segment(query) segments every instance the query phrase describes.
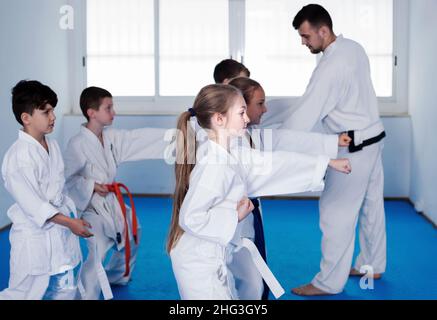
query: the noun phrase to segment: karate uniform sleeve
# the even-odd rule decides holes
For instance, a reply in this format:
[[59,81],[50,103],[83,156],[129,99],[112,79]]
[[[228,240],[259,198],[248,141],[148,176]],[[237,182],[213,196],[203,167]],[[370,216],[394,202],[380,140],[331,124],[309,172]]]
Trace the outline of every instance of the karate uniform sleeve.
[[217,190],[212,190],[202,185],[197,185],[189,189],[181,207],[179,218],[179,224],[184,231],[197,237],[218,243],[222,245],[228,244],[232,239],[238,224],[238,215],[235,203],[235,209],[225,205],[220,205],[224,200],[222,195],[217,194]]
[[5,175],[5,184],[6,188],[10,193],[18,205],[29,219],[41,228],[50,226],[52,224],[46,221],[51,218],[59,212],[59,210],[42,197],[39,189],[39,185],[35,173],[34,168],[26,166],[27,167],[20,167],[16,170]]
[[329,161],[328,157],[323,155],[315,156],[297,153],[279,151],[273,152],[261,152],[257,150],[247,149],[245,153],[247,156],[243,163],[243,167],[245,171],[248,195],[252,197],[297,193],[309,191],[319,191],[323,189],[324,185],[323,181]]
[[282,129],[272,131],[273,150],[282,151],[286,151],[309,154],[312,155],[325,155],[332,159],[337,158],[338,150],[338,136],[318,133]]
[[280,98],[267,101],[267,106],[268,112],[265,113],[262,118],[261,127],[266,128],[276,128],[282,124],[284,120],[288,118],[296,108],[296,104],[292,98]]
[[83,153],[80,149],[80,144],[70,142],[64,155],[65,168],[66,188],[68,192],[68,196],[72,199],[76,206],[81,211],[85,211],[88,206],[94,192],[95,180],[85,176],[82,173],[86,165],[86,159]]
[[314,72],[303,96],[298,100],[296,109],[283,123],[280,129],[291,129],[301,131],[310,131],[332,111],[339,101],[342,93],[341,85],[342,81],[342,77],[339,69],[334,75],[331,68],[320,69],[317,67]]
[[152,159],[164,159],[165,151],[169,144],[169,142],[165,140],[165,135],[168,129],[160,128],[140,128],[142,129],[126,130],[119,130],[113,129],[108,131],[110,138],[114,145],[113,151],[118,164],[127,161],[132,161]]

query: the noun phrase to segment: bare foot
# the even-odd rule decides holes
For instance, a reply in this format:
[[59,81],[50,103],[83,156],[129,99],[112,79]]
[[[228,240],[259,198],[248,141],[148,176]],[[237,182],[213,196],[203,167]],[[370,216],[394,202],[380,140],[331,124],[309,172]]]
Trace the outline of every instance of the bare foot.
[[307,284],[300,287],[294,288],[292,289],[292,293],[293,293],[300,296],[315,296],[328,295],[332,295],[332,294],[325,292],[311,284]]
[[[354,268],[352,268],[349,275],[352,276],[357,276],[362,277],[367,275],[365,273],[361,273],[357,270]],[[382,275],[383,274],[378,273],[374,273],[373,275],[373,279],[376,280],[377,280],[381,279]]]

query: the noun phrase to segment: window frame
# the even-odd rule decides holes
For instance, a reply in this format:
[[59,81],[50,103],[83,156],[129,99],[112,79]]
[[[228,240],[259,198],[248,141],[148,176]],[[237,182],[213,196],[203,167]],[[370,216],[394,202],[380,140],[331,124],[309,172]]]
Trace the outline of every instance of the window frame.
[[[408,114],[408,40],[409,0],[393,0],[393,51],[394,63],[392,75],[392,97],[378,97],[380,115],[403,116]],[[160,66],[159,56],[159,18],[154,20],[155,47],[154,49],[155,59],[155,96],[114,97],[117,113],[128,115],[177,115],[193,104],[195,96],[159,96],[160,85],[159,70]],[[71,84],[71,106],[68,113],[73,114],[80,114],[79,99],[80,94],[87,82],[86,57],[87,52],[86,47],[87,28],[86,23],[86,0],[67,0],[74,9],[74,29],[70,31],[68,44],[70,56],[69,80]],[[229,57],[244,63],[245,45],[245,0],[229,0]],[[296,102],[299,97],[291,96],[267,96],[267,101],[274,99],[286,99],[292,103]],[[154,17],[159,17],[159,0],[154,0]],[[213,66],[211,66],[211,84],[213,81]]]

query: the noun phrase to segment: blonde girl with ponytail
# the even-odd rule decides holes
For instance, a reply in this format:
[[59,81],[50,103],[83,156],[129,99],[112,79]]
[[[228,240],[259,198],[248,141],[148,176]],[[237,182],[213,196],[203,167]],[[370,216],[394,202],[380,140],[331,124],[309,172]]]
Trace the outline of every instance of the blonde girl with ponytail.
[[[177,126],[178,132],[176,144],[176,162],[175,167],[176,181],[173,210],[167,242],[167,250],[170,256],[181,299],[195,300],[204,299],[212,300],[239,299],[232,274],[228,267],[234,252],[241,250],[247,250],[275,297],[279,297],[284,291],[263,261],[254,245],[240,236],[240,222],[250,214],[254,207],[249,197],[283,194],[319,190],[323,187],[323,180],[328,164],[339,171],[350,172],[350,165],[347,159],[331,160],[325,156],[311,156],[288,152],[262,152],[248,148],[233,149],[233,140],[244,136],[249,119],[246,113],[246,103],[240,91],[235,86],[216,84],[203,87],[196,97],[193,107],[180,115]],[[198,149],[195,133],[189,121],[193,116],[208,135],[208,141],[202,145],[202,153]]]

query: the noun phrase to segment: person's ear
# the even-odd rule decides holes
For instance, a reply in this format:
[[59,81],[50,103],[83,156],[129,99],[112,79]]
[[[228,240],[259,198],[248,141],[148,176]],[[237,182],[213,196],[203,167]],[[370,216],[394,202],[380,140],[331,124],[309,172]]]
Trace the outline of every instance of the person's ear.
[[220,113],[217,114],[217,120],[220,127],[221,125],[221,127],[225,125],[226,123],[226,116]]
[[29,125],[31,121],[31,115],[29,113],[23,112],[20,117],[23,124],[24,125]]
[[95,112],[95,110],[91,108],[90,108],[86,110],[87,115],[89,119],[90,119],[94,118]]
[[225,123],[225,116],[220,113],[216,113],[212,116],[211,120],[214,126],[219,127],[223,127]]
[[233,79],[225,78],[222,83],[223,84],[228,85],[226,84],[230,84],[228,83]]
[[323,38],[325,39],[326,38],[329,36],[330,32],[329,28],[326,26],[321,26],[318,31],[319,35]]

